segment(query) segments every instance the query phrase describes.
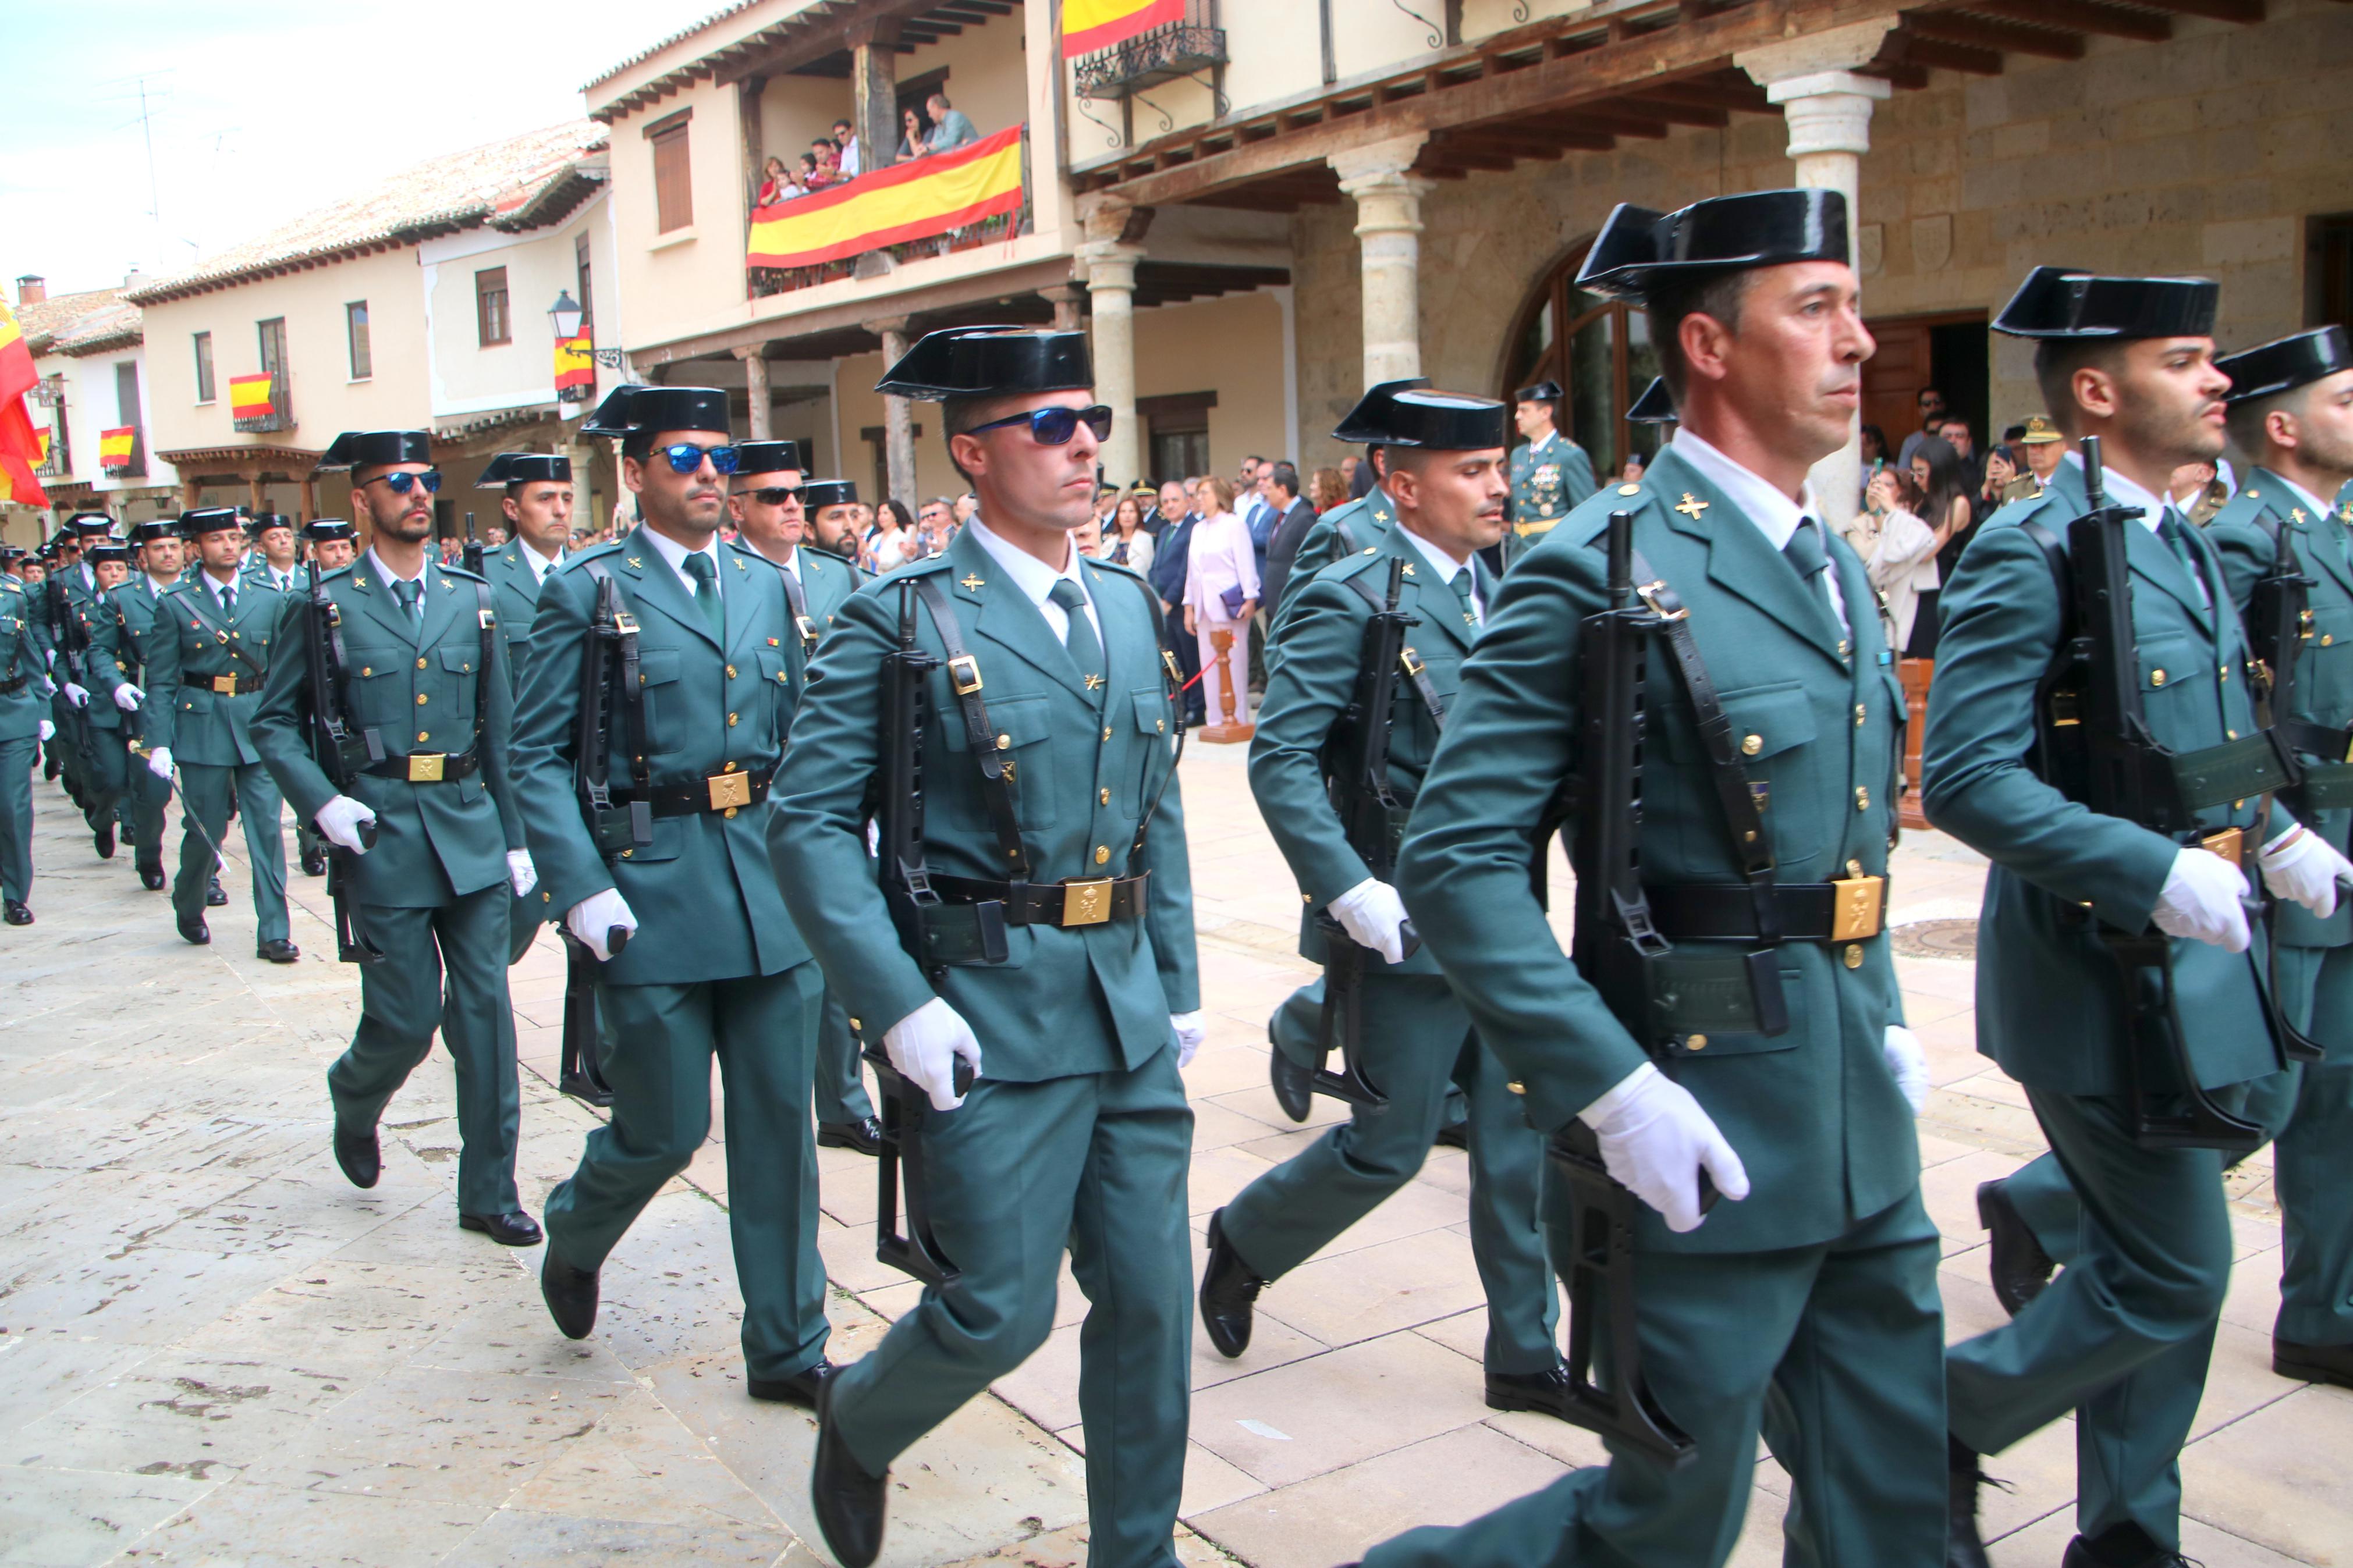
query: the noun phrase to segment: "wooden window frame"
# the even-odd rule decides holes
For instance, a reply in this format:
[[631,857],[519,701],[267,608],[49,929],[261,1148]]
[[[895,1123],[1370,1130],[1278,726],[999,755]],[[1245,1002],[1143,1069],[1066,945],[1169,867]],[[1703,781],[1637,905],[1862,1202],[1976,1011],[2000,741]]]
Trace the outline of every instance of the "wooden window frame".
[[353,382],[369,381],[373,376],[372,338],[368,300],[345,301],[347,360],[350,380]]
[[670,235],[693,226],[692,171],[689,115],[682,113],[646,131],[651,154],[657,234]]
[[194,356],[195,375],[195,402],[201,405],[217,402],[217,384],[213,349],[213,333],[209,331],[192,333],[192,352]]
[[474,274],[477,311],[478,346],[483,348],[510,345],[512,341],[512,308],[507,267],[499,267],[478,269]]

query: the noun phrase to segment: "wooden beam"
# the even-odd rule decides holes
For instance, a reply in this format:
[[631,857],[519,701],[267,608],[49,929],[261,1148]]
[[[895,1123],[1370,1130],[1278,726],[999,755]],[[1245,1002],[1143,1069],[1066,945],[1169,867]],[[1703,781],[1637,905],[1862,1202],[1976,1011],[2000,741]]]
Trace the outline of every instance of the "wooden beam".
[[1668,124],[1719,130],[1728,125],[1731,111],[1721,108],[1704,108],[1650,96],[1631,95],[1607,101],[1602,107],[1609,110],[1624,109]]
[[2040,25],[2141,41],[2164,41],[2172,36],[2171,19],[2101,4],[2096,0],[1970,0],[1968,9]]
[[1926,68],[1950,69],[1967,73],[1989,76],[2002,74],[2003,56],[1997,50],[1909,34],[1898,34],[1898,47],[1905,62]]
[[2082,36],[1947,11],[1908,13],[1904,23],[1905,32],[1946,41],[2052,58],[2071,60],[2083,58],[2084,47]]
[[2139,2],[2159,9],[2240,24],[2253,24],[2263,20],[2265,16],[2264,0],[2139,0]]

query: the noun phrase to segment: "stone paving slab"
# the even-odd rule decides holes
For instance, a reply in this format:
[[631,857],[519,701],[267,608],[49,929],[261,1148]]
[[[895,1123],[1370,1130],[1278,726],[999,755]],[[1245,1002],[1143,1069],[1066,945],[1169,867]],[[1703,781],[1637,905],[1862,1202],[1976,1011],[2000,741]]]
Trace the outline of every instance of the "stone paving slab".
[[[358,1193],[332,1166],[323,1076],[356,1016],[356,979],[334,963],[322,884],[296,875],[290,889],[302,963],[285,969],[255,960],[244,865],[233,856],[210,949],[179,942],[164,898],[139,890],[127,855],[101,864],[54,787],[37,784],[37,926],[0,932],[11,986],[0,1029],[0,1564],[825,1564],[806,1501],[813,1418],[744,1395],[719,1117],[711,1144],[650,1205],[607,1266],[598,1332],[579,1344],[554,1334],[536,1293],[537,1251],[508,1252],[455,1227],[452,1073],[438,1049],[386,1112],[383,1184]],[[1487,1412],[1478,1392],[1485,1316],[1465,1236],[1466,1158],[1441,1148],[1410,1187],[1266,1293],[1250,1354],[1228,1363],[1196,1336],[1192,1432],[1177,1550],[1186,1567],[1325,1568],[1412,1524],[1461,1521],[1604,1458],[1591,1435],[1541,1417]],[[2185,1549],[2212,1568],[2353,1563],[2353,1394],[2281,1381],[2267,1370],[2280,1245],[2266,1153],[2232,1178],[2240,1258],[2185,1473]],[[1282,1117],[1266,1087],[1266,1014],[1303,980],[1289,879],[1248,795],[1240,749],[1196,746],[1185,764],[1209,1041],[1186,1075],[1198,1115],[1189,1199],[1198,1275],[1208,1213],[1340,1116],[1322,1100],[1304,1129]],[[1087,1551],[1076,1347],[1087,1303],[1065,1268],[1054,1332],[1036,1357],[909,1452],[896,1468],[887,1568],[1080,1568]],[[1961,958],[1903,957],[1897,968],[1937,1087],[1921,1127],[1926,1204],[1946,1237],[1941,1281],[1952,1339],[1997,1322],[1973,1193],[2042,1147],[2021,1091],[1973,1049],[1973,965]],[[874,1165],[832,1149],[818,1153],[836,1360],[864,1352],[921,1290],[871,1257]],[[554,1092],[563,957],[544,940],[513,971],[524,1073],[520,1184],[535,1213],[598,1116]],[[1998,1568],[2048,1568],[2072,1532],[2073,1426],[2062,1420],[2000,1457],[1985,1510]],[[1922,833],[1897,852],[1894,920],[1973,915],[1982,864],[1947,839]],[[1761,1453],[1737,1568],[1778,1563],[1788,1478]]]

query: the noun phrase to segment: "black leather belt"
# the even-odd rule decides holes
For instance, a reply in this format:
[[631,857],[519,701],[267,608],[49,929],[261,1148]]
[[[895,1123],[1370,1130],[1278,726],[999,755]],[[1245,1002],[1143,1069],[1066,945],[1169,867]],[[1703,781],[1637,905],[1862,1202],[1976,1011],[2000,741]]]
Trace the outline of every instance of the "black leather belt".
[[1055,883],[1010,883],[933,874],[930,886],[949,904],[1001,903],[1006,925],[1046,925],[1068,928],[1142,918],[1147,907],[1148,873],[1127,879],[1075,879]]
[[0,682],[0,695],[12,695],[23,689],[29,684],[30,676],[18,676],[15,678]]
[[412,753],[387,757],[366,765],[362,771],[368,775],[418,784],[455,782],[473,774],[480,767],[479,751],[471,748],[462,753]]
[[202,684],[216,695],[244,695],[259,692],[262,688],[262,680],[260,677],[237,674],[228,674],[201,678]]
[[[1861,875],[1856,866],[1846,879],[1821,883],[1776,883],[1770,891],[1780,918],[1782,939],[1835,942],[1860,942],[1877,936],[1883,928],[1885,878]],[[1758,940],[1755,890],[1748,884],[1683,884],[1644,887],[1654,926],[1667,940]]]
[[736,812],[766,799],[774,768],[743,771],[731,768],[707,776],[697,786],[644,791],[613,791],[612,799],[617,806],[643,801],[655,817],[673,817],[715,812],[731,818]]

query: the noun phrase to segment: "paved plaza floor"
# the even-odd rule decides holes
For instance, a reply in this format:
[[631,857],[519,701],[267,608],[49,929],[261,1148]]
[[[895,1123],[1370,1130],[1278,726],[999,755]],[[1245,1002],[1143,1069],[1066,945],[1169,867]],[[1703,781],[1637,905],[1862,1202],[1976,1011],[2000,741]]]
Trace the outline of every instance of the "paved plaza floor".
[[[537,1294],[538,1249],[506,1251],[455,1226],[452,1075],[438,1049],[387,1111],[381,1185],[356,1192],[332,1163],[323,1074],[353,1025],[357,979],[334,962],[322,883],[294,876],[296,966],[256,961],[244,863],[233,860],[208,950],[177,940],[164,896],[140,891],[127,854],[101,864],[54,786],[36,784],[37,925],[0,936],[0,1563],[65,1565],[815,1564],[827,1562],[807,1511],[811,1417],[747,1399],[737,1349],[724,1151],[715,1141],[651,1205],[609,1261],[597,1333],[575,1345],[554,1331]],[[1595,1439],[1546,1418],[1489,1413],[1479,1394],[1483,1310],[1466,1233],[1464,1156],[1439,1149],[1417,1183],[1265,1294],[1250,1353],[1225,1363],[1198,1334],[1181,1554],[1187,1563],[1324,1568],[1413,1523],[1464,1520],[1602,1456]],[[2281,1380],[2267,1368],[2281,1247],[2265,1154],[2232,1180],[2240,1257],[2185,1472],[2187,1552],[2212,1568],[2353,1563],[2353,1394]],[[1189,1196],[1198,1251],[1211,1210],[1316,1134],[1286,1122],[1265,1086],[1265,1017],[1311,972],[1293,952],[1298,895],[1249,797],[1240,748],[1194,747],[1183,766],[1210,1039],[1187,1075],[1198,1119]],[[901,1458],[883,1563],[1078,1565],[1086,1554],[1076,1383],[1082,1299],[1066,1273],[1059,1328],[1040,1354]],[[1897,855],[1894,918],[1915,927],[1898,967],[1938,1086],[1922,1126],[1927,1205],[1947,1237],[1942,1283],[1952,1338],[1996,1322],[1972,1193],[2041,1147],[2020,1089],[1973,1051],[1970,962],[1936,953],[1977,906],[1981,862],[1936,834],[1914,834]],[[562,960],[548,939],[512,973],[524,1065],[521,1184],[533,1212],[573,1165],[595,1113],[554,1092]],[[834,1150],[820,1154],[837,1361],[863,1352],[919,1289],[872,1258],[873,1163]],[[1986,1516],[2000,1568],[2054,1568],[2072,1530],[2073,1432],[2063,1421],[1995,1459]],[[1738,1565],[1776,1563],[1786,1478],[1762,1455]]]

